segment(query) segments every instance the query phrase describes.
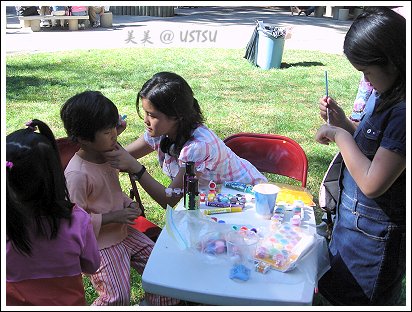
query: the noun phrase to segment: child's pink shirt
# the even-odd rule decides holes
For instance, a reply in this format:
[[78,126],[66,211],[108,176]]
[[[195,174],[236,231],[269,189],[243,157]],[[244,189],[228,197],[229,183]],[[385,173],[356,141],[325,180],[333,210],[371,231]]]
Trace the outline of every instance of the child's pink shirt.
[[102,226],[102,214],[123,209],[133,201],[122,191],[119,180],[119,171],[113,168],[107,163],[100,164],[92,163],[83,159],[76,153],[70,161],[65,171],[66,179],[71,201],[76,203],[85,209],[91,216],[93,226],[97,239],[99,249],[101,249],[115,245],[127,237],[127,224],[115,223],[107,224]]
[[57,237],[51,240],[45,237],[40,237],[35,234],[34,225],[27,229],[30,237],[32,250],[32,255],[28,257],[16,251],[13,247],[10,241],[7,241],[6,248],[6,278],[8,282],[17,282],[34,279],[41,279],[61,277],[76,276],[82,273],[93,273],[100,267],[100,254],[98,250],[89,215],[84,210],[75,205],[72,212],[72,220],[70,225],[67,219],[62,219]]

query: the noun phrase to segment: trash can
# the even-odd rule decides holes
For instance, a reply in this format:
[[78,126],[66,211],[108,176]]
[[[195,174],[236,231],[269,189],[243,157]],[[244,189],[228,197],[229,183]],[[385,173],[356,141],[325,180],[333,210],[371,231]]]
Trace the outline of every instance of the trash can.
[[276,38],[266,32],[258,31],[258,35],[257,58],[256,62],[259,67],[265,70],[273,68],[280,68],[281,64],[284,47],[285,39],[283,38]]
[[261,21],[257,21],[257,25],[249,42],[246,48],[245,58],[255,65],[265,70],[273,68],[280,68],[283,54],[285,40],[288,32],[287,28],[283,27],[278,27],[265,24]]

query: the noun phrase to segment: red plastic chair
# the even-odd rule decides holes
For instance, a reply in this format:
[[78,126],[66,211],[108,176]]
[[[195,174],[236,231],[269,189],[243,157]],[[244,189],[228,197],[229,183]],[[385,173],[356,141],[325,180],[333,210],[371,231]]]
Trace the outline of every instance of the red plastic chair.
[[[138,230],[143,233],[155,242],[160,234],[162,229],[160,227],[146,219],[144,213],[144,207],[141,201],[136,183],[131,177],[130,180],[132,187],[130,191],[130,197],[138,203],[142,209],[143,215],[136,218],[134,221],[135,225],[131,225]],[[78,151],[80,147],[78,143],[74,142],[66,137],[55,139],[59,150],[60,156],[61,161],[63,169],[65,169],[73,155]]]
[[292,178],[301,182],[302,187],[306,187],[308,166],[308,161],[305,153],[301,146],[295,141],[287,137],[275,134],[242,133],[238,133],[230,136],[224,139],[225,144],[236,154],[240,157],[245,159],[252,163],[259,171],[263,172],[276,174]]

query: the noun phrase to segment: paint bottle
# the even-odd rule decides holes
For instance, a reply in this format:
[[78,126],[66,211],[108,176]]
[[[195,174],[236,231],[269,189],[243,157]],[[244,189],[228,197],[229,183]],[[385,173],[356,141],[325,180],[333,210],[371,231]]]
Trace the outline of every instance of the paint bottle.
[[186,204],[185,208],[189,210],[192,210],[199,209],[199,197],[198,184],[198,180],[196,177],[192,177],[188,179],[187,184],[187,190],[185,198],[186,200]]
[[186,202],[187,198],[186,194],[188,193],[187,187],[189,179],[195,177],[195,173],[194,168],[195,163],[193,162],[186,162],[185,166],[185,171],[183,183],[183,187],[184,207],[187,207],[188,203]]

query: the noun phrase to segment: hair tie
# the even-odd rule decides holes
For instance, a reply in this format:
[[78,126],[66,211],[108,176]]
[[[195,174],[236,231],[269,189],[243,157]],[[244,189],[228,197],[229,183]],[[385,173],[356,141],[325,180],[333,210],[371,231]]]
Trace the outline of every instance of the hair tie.
[[33,121],[31,120],[25,123],[25,125],[30,129],[33,131],[35,131],[37,129],[36,126],[33,126]]
[[14,166],[13,162],[9,161],[6,161],[6,167],[10,169]]

